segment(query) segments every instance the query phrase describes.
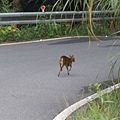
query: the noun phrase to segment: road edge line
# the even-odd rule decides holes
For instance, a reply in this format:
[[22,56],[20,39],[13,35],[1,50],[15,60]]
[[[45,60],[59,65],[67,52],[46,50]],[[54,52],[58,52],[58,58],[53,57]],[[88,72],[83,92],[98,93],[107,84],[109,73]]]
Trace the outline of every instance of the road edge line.
[[53,120],[64,120],[76,110],[89,102],[94,100],[100,96],[101,96],[114,90],[120,88],[120,83],[119,83],[115,85],[114,85],[103,90],[98,94],[98,93],[93,94],[75,103],[64,110],[57,115]]
[[[50,41],[63,39],[76,38],[85,38],[89,36],[70,36],[68,37],[63,37],[57,38],[43,39],[30,41],[16,42],[10,43],[6,43],[0,44],[0,46],[6,46],[15,45],[28,44],[41,42],[45,42]],[[107,37],[105,36],[95,36],[98,37]],[[112,36],[115,37],[117,38],[117,36]],[[119,35],[118,39],[120,37]],[[91,37],[93,37],[92,35]],[[109,36],[108,35],[108,37],[109,37]]]
[[6,43],[0,44],[0,46],[8,46],[15,45],[28,44],[34,43],[43,42],[51,41],[63,39],[75,38],[88,37],[86,36],[72,36],[74,37],[70,36],[72,37],[63,37],[57,38],[43,39],[30,41],[16,42],[10,43]]

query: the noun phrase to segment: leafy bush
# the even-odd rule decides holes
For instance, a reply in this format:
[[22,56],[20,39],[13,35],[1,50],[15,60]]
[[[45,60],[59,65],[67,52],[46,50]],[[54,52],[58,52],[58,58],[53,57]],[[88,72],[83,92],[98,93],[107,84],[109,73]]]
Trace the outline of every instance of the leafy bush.
[[[44,23],[40,23],[36,25],[24,25],[18,26],[14,25],[4,26],[0,26],[0,41],[1,43],[4,42],[20,41],[29,40],[42,39],[55,37],[70,36],[80,36],[89,35],[88,32],[88,26],[87,24],[77,23]],[[115,27],[113,31],[111,33],[110,28],[110,26],[109,21],[105,21],[102,25],[102,23],[94,23],[93,26],[94,31],[96,35],[101,35],[105,36],[108,35],[108,36],[113,34],[113,33],[118,31],[119,29],[120,25],[120,21],[115,21]],[[117,35],[119,35],[120,33],[118,32]]]
[[19,38],[20,34],[19,35],[19,30],[16,25],[12,25],[10,26],[0,26],[0,34],[1,38],[0,36],[0,42],[4,42],[15,41]]

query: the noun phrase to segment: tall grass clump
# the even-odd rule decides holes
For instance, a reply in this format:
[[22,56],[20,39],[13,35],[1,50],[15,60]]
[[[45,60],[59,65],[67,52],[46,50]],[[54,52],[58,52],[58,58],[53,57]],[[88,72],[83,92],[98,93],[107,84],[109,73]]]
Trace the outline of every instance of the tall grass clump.
[[[52,12],[53,10],[57,10],[58,6],[62,5],[61,9],[59,10],[63,11],[68,10],[74,11],[78,11],[82,10],[83,11],[87,11],[88,14],[86,14],[83,12],[82,16],[81,16],[83,20],[81,23],[81,21],[76,24],[79,26],[81,26],[80,29],[79,29],[75,30],[73,29],[74,33],[76,30],[76,34],[80,35],[80,30],[84,32],[84,31],[87,31],[87,33],[85,32],[85,35],[92,36],[95,38],[96,38],[96,35],[105,35],[105,34],[109,35],[113,35],[113,33],[119,34],[120,33],[119,26],[120,28],[120,24],[119,19],[115,19],[115,17],[119,17],[120,15],[120,1],[118,0],[65,0],[67,1],[61,0],[57,0],[53,6],[52,8]],[[92,11],[108,11],[106,10],[110,10],[114,12],[113,14],[106,14],[106,12],[102,13],[102,16],[101,14],[97,14],[98,19],[99,18],[103,18],[102,20],[98,21],[93,21],[93,19],[94,15]],[[112,18],[109,20],[105,20],[104,18],[108,17],[108,16]],[[73,5],[75,7],[70,7]],[[74,16],[73,14],[73,18],[74,20]],[[84,19],[88,18],[87,19],[87,20]],[[81,29],[81,28],[85,28],[83,29]]]
[[[116,0],[114,0],[114,3],[113,0],[105,0],[107,1],[103,0],[85,0],[83,4],[83,10],[84,10],[88,9],[89,15],[87,16],[82,16],[86,18],[86,17],[90,19],[84,23],[87,24],[87,28],[89,36],[94,36],[96,38],[95,36],[99,34],[100,35],[105,35],[105,34],[109,36],[113,33],[119,31],[119,28],[117,28],[118,24],[120,25],[119,21],[118,23],[119,20],[113,18],[120,16],[120,10],[119,12],[120,6],[120,1]],[[94,16],[92,12],[93,10],[97,11],[98,10],[103,11],[110,10],[114,11],[114,14],[111,14],[111,19],[107,20],[104,20],[104,18],[103,19],[102,21],[94,21],[92,20],[93,16]],[[105,17],[109,16],[106,13],[106,12],[104,12],[103,15]],[[99,13],[97,17],[101,17],[101,13],[100,15]],[[96,32],[96,28],[99,28],[98,32],[97,30]]]

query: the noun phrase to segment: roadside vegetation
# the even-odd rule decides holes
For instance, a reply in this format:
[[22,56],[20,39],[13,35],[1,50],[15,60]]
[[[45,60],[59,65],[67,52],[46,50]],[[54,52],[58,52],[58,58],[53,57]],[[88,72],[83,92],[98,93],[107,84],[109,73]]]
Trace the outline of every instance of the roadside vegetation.
[[[32,40],[36,40],[50,38],[60,37],[73,36],[89,36],[87,25],[85,24],[77,23],[79,24],[74,24],[71,30],[71,25],[70,27],[69,23],[60,23],[62,24],[54,23],[45,23],[47,24],[39,23],[41,24],[33,25],[24,25],[20,26],[18,25],[0,26],[0,43],[11,42],[25,41]],[[115,21],[116,26],[114,30],[111,32],[110,33],[109,25],[109,21],[106,21],[102,24],[103,23],[97,24],[95,22],[93,27],[95,31],[94,32],[95,35],[101,36],[111,36],[109,35],[113,34],[119,30],[120,26],[120,21]]]
[[87,104],[76,111],[71,115],[66,119],[68,120],[119,120],[120,118],[120,111],[119,113],[120,109],[120,89],[115,89],[115,90],[102,96],[91,102],[87,103]]
[[[92,10],[114,10],[115,13],[111,16],[114,17],[118,17],[120,14],[119,10],[120,6],[120,2],[118,0],[114,0],[114,3],[112,3],[112,0],[108,1],[100,0],[85,0],[84,2],[81,0],[72,1],[68,0],[66,2],[63,0],[55,0],[57,1],[53,4],[55,5],[47,5],[45,11],[53,11],[55,10],[60,11],[69,10],[73,10],[70,6],[74,4],[74,10],[80,10],[82,6],[82,10],[88,11],[89,11],[89,13],[86,17],[84,14],[82,16],[84,20],[84,18],[88,18],[88,20],[86,21],[79,22],[73,23],[75,22],[57,23],[41,23],[33,25],[10,25],[6,26],[4,25],[0,25],[0,43],[13,42],[21,41],[25,41],[32,40],[58,37],[75,36],[105,36],[120,35],[120,20],[116,19],[107,20],[97,21],[92,21]],[[13,2],[9,2],[9,0],[1,0],[0,3],[0,12],[2,13],[7,12],[16,12],[23,11],[23,8],[22,8],[20,3],[28,2],[24,0],[13,0]],[[79,9],[79,4],[82,4]],[[59,7],[63,5],[65,6],[63,7]],[[39,11],[40,9],[41,5],[40,7],[39,5]],[[104,14],[102,15],[106,16],[106,14]],[[106,3],[110,2],[109,3],[109,4]]]
[[[0,43],[13,42],[25,41],[32,40],[58,37],[71,36],[90,36],[88,37],[95,36],[93,37],[100,36],[119,36],[120,34],[120,20],[118,19],[114,19],[98,21],[97,22],[93,21],[92,20],[92,10],[113,10],[114,12],[115,13],[111,16],[114,17],[120,17],[120,0],[76,0],[76,3],[74,0],[66,0],[66,2],[62,2],[65,0],[56,0],[56,2],[51,6],[52,5],[47,5],[46,7],[46,11],[53,11],[55,10],[60,11],[64,11],[65,9],[70,7],[72,3],[72,1],[74,1],[74,10],[78,11],[80,9],[76,6],[78,6],[78,2],[82,3],[82,10],[85,10],[89,12],[88,16],[81,16],[84,18],[89,18],[87,19],[89,20],[75,23],[41,23],[33,25],[10,25],[6,26],[4,25],[0,25]],[[81,108],[71,115],[67,120],[119,120],[120,118],[120,89],[118,89],[108,94],[104,95],[93,101],[89,103],[82,108]],[[14,12],[23,11],[23,10],[19,2],[19,0],[15,0],[13,1],[15,2],[11,3],[7,0],[1,0],[0,3],[0,11],[1,13],[8,12]],[[118,84],[120,81],[120,66],[116,66],[119,67],[118,72]],[[113,73],[114,65],[115,67],[116,62],[115,62],[112,67],[111,71],[109,72]],[[117,53],[119,54],[114,57],[118,59],[119,59],[120,53]],[[21,0],[23,4],[25,0]],[[63,3],[64,7],[61,7]],[[113,80],[115,79],[117,78],[113,78]],[[100,90],[99,88],[97,92]],[[41,7],[40,5],[39,8]]]

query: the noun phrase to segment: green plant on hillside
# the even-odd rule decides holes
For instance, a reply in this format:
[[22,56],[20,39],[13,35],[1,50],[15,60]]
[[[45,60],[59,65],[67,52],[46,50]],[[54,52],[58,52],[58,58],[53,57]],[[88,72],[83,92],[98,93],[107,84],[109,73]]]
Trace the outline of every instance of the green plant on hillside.
[[1,0],[1,3],[0,12],[13,12],[12,8],[11,10],[12,4],[13,3],[11,3],[7,0]]
[[0,12],[5,13],[14,12],[23,10],[22,9],[20,3],[14,0],[12,1],[14,2],[9,2],[9,0],[1,0],[0,3],[1,1],[0,8]]

